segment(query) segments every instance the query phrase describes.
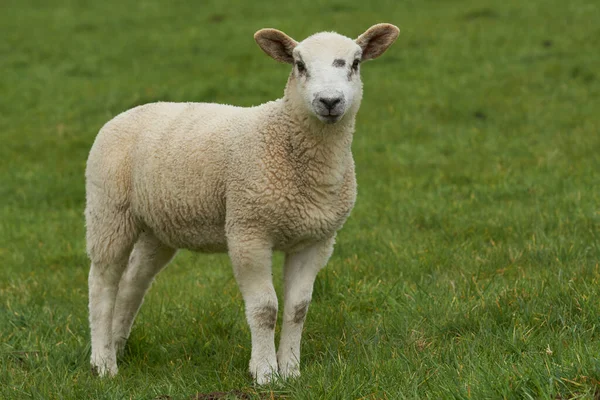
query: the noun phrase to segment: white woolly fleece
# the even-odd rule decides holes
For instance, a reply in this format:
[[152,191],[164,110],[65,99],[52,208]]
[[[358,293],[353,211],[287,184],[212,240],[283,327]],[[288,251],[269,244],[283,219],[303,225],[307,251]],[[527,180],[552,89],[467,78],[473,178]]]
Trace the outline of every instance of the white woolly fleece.
[[[123,247],[130,247],[141,230],[150,230],[164,243],[174,248],[186,248],[203,252],[227,251],[227,238],[236,235],[258,237],[273,244],[273,249],[287,251],[333,236],[349,215],[356,196],[354,165],[350,149],[355,116],[347,116],[351,121],[330,125],[295,118],[291,106],[282,99],[252,108],[243,108],[224,105],[189,103],[156,103],[138,107],[119,115],[102,128],[91,150],[86,171],[87,193],[88,250],[93,259],[113,259],[114,245],[109,238],[94,234],[96,224],[121,228]],[[318,128],[306,132],[312,123]]]
[[[312,294],[315,277],[331,256],[336,234],[348,217],[356,199],[356,184],[351,146],[356,114],[363,98],[358,63],[381,55],[398,36],[398,29],[389,23],[372,26],[355,41],[333,33],[317,34],[300,43],[274,29],[263,29],[254,36],[260,47],[273,58],[294,65],[282,99],[249,108],[200,103],[156,103],[140,106],[118,115],[101,129],[89,154],[86,172],[86,206],[87,250],[92,263],[89,275],[89,299],[92,346],[91,365],[101,376],[117,374],[116,355],[123,349],[135,317],[154,278],[180,248],[206,252],[229,252],[234,273],[244,299],[252,340],[250,371],[259,384],[268,383],[277,374],[284,378],[299,375],[301,332]],[[275,352],[274,335],[278,306],[271,273],[271,259],[273,250],[285,251],[284,279],[285,285],[283,323],[279,351]]]

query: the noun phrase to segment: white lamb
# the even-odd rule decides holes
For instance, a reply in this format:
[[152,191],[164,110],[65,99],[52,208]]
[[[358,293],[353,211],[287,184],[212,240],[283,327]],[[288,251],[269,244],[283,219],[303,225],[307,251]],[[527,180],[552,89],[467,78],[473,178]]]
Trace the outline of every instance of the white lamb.
[[[262,29],[255,34],[255,40],[264,52],[276,60],[294,65],[282,99],[249,108],[200,103],[154,103],[134,108],[115,117],[101,129],[90,152],[86,173],[86,204],[87,250],[92,263],[89,275],[89,303],[92,347],[91,366],[101,376],[117,374],[116,355],[124,346],[144,296],[157,273],[165,267],[180,247],[205,252],[228,252],[243,298],[252,341],[250,372],[259,384],[268,383],[277,374],[283,378],[299,375],[300,344],[302,331],[316,276],[332,254],[335,236],[349,215],[356,198],[356,183],[351,147],[356,115],[362,99],[360,62],[378,57],[394,42],[400,31],[391,24],[377,24],[354,40],[335,33],[318,33],[299,43],[276,29]],[[279,302],[272,283],[271,260],[273,251],[285,251],[285,301],[280,344],[277,354],[273,340]]]

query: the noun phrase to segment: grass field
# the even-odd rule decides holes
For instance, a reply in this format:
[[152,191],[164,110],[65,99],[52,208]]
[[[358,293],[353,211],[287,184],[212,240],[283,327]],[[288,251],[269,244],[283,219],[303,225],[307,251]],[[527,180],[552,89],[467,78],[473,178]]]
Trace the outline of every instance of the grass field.
[[[174,2],[113,0],[103,2],[3,0],[0,21],[0,399],[186,399],[190,398],[389,399],[407,398],[534,399],[600,398],[600,5],[597,0],[445,0],[244,2],[240,1]],[[253,105],[281,96],[289,69],[266,57],[251,38],[260,27],[276,27],[299,39],[319,30],[333,30],[354,37],[376,22],[393,22],[403,30],[398,41],[381,59],[363,65],[365,93],[353,145],[359,186],[357,206],[338,238],[337,248],[327,268],[320,273],[304,332],[302,378],[264,388],[254,387],[246,370],[251,346],[242,303],[227,257],[182,252],[156,281],[140,313],[116,378],[101,380],[90,376],[87,313],[87,261],[84,238],[84,168],[88,151],[100,126],[114,115],[133,106],[157,100],[200,101]],[[275,268],[276,287],[281,291],[281,269]]]

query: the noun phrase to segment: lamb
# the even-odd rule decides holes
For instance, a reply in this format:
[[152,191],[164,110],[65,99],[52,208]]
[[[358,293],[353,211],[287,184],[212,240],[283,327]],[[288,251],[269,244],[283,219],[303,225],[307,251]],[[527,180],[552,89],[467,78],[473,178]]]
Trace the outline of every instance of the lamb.
[[[151,103],[131,109],[117,116],[102,127],[90,151],[86,171],[86,228],[87,250],[91,263],[89,274],[89,307],[92,349],[90,366],[100,376],[114,376],[117,372],[117,354],[123,349],[144,296],[154,278],[181,248],[202,252],[228,252],[243,299],[251,336],[250,372],[259,385],[277,378],[298,377],[301,335],[316,276],[332,254],[336,233],[347,219],[355,202],[356,184],[351,146],[356,116],[362,97],[360,62],[380,57],[398,37],[400,29],[390,24],[376,24],[354,40],[332,32],[318,33],[299,43],[276,29],[261,29],[254,36],[262,51],[276,60],[293,65],[282,99],[249,108],[203,103]],[[280,344],[277,353],[273,339],[279,303],[272,283],[271,260],[273,251],[285,252],[284,274],[285,294]]]

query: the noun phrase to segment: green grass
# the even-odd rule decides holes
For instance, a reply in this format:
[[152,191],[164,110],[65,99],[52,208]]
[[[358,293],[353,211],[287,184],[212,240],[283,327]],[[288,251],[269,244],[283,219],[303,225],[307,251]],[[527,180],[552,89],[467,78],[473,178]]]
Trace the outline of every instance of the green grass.
[[[600,4],[597,0],[513,0],[335,1],[309,0],[251,2],[59,1],[4,0],[0,20],[0,399],[164,398],[186,399],[198,393],[229,392],[228,397],[311,399],[483,398],[599,398],[600,390]],[[401,26],[400,40],[379,60],[363,65],[365,94],[353,145],[360,188],[356,208],[338,238],[337,248],[327,268],[320,273],[305,328],[301,379],[265,388],[254,387],[247,373],[250,343],[241,300],[226,256],[182,252],[154,284],[136,323],[117,378],[101,380],[90,376],[87,316],[87,270],[83,223],[85,158],[98,130],[110,117],[137,104],[160,100],[217,102],[251,106],[281,96],[289,68],[267,58],[253,42],[253,33],[261,27],[278,27],[298,39],[326,28],[355,37],[373,23],[386,21]],[[276,287],[281,290],[281,270],[275,269]]]

